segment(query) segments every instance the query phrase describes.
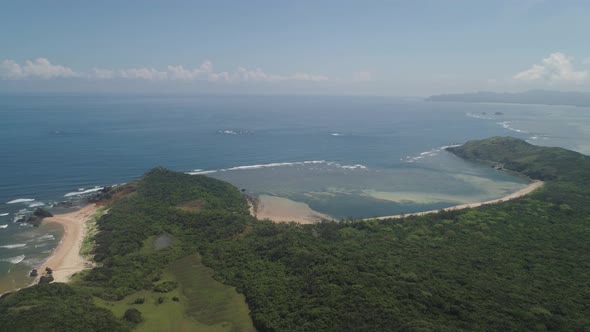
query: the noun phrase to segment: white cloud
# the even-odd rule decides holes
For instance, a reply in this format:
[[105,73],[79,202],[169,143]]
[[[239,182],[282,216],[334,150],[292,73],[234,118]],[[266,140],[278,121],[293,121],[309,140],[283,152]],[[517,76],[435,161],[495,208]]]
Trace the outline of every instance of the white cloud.
[[23,75],[21,66],[14,61],[12,60],[5,60],[0,63],[0,78],[5,79],[18,79],[22,78]]
[[90,76],[91,78],[104,79],[111,79],[115,77],[115,73],[114,71],[109,69],[93,68]]
[[538,65],[533,65],[531,68],[525,71],[518,73],[514,75],[514,79],[526,81],[537,80],[542,79],[545,75],[547,71],[544,66]]
[[167,66],[168,79],[177,80],[207,80],[213,82],[272,82],[295,81],[304,81],[319,82],[328,80],[327,76],[304,73],[296,73],[292,75],[284,75],[268,74],[260,68],[250,69],[243,67],[238,67],[236,71],[232,73],[226,71],[222,72],[215,72],[211,61],[204,61],[198,68],[192,69],[187,69],[182,66]]
[[67,67],[60,65],[51,64],[49,60],[45,58],[39,58],[33,61],[28,60],[22,65],[12,60],[5,60],[0,63],[0,79],[14,80],[17,79],[47,79],[67,77],[76,77],[80,75]]
[[186,69],[182,65],[176,66],[168,66],[167,70],[171,79],[186,80],[195,80],[199,79],[208,78],[209,74],[213,74],[213,64],[209,61],[205,61],[199,67],[192,70]]
[[203,61],[200,66],[193,69],[187,68],[181,65],[169,65],[163,70],[145,67],[139,68],[129,68],[116,70],[105,68],[92,68],[88,73],[77,73],[67,67],[51,64],[46,58],[40,58],[34,61],[27,61],[22,65],[12,60],[5,60],[0,63],[0,79],[10,80],[21,79],[48,79],[62,77],[85,77],[89,79],[107,80],[112,79],[128,79],[154,81],[170,80],[222,82],[267,82],[271,83],[291,81],[310,82],[320,82],[330,80],[326,76],[301,72],[289,75],[280,75],[267,73],[260,68],[252,69],[244,67],[239,67],[233,72],[224,71],[216,72],[211,61]]
[[129,79],[140,79],[152,81],[157,80],[166,80],[168,77],[168,73],[166,72],[159,71],[153,68],[133,68],[129,69],[123,69],[119,71],[119,77]]
[[573,66],[573,58],[563,53],[557,52],[551,54],[542,60],[541,64],[535,64],[529,69],[516,74],[512,78],[522,81],[537,81],[541,80],[551,82],[564,82],[583,83],[589,76],[589,72],[584,70],[580,71],[576,71]]

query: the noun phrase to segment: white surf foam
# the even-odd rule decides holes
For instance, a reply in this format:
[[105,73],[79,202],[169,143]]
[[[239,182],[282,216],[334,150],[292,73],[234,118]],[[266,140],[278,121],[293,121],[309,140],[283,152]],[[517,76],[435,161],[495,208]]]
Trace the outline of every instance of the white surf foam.
[[25,259],[25,255],[20,255],[11,258],[3,259],[0,261],[8,262],[13,264],[17,264],[21,262]]
[[344,169],[368,169],[367,166],[359,164],[349,165],[345,165],[335,162],[330,162],[323,160],[309,160],[311,161],[293,162],[282,162],[263,164],[248,165],[238,166],[216,170],[208,170],[196,169],[192,171],[185,173],[192,175],[204,174],[208,174],[218,172],[249,170],[278,167],[297,166],[311,165],[324,164],[329,166],[336,167]]
[[332,133],[329,135],[334,136],[345,136],[343,134],[339,133]]
[[46,235],[41,236],[37,238],[36,237],[36,242],[41,242],[46,241],[55,240],[55,238],[54,236],[50,234],[46,234]]
[[0,248],[10,249],[21,248],[26,246],[26,244],[14,244],[10,245],[6,245],[0,246]]
[[186,172],[186,174],[193,175],[206,174],[215,173],[218,171],[216,170],[194,170],[190,172]]
[[7,216],[10,214],[8,213],[2,213],[1,212],[0,217]]
[[220,130],[217,132],[221,134],[232,135],[246,135],[253,134],[253,132],[252,131],[244,130],[235,130],[227,129],[225,130]]
[[22,203],[31,202],[35,201],[35,199],[23,198],[19,198],[5,203],[7,204],[11,204]]
[[503,128],[508,130],[520,133],[528,134],[529,132],[515,128],[510,125],[513,122],[505,121],[503,122],[497,122],[497,124],[501,125]]
[[468,112],[467,114],[466,112],[466,116],[479,119],[484,119],[489,120],[493,119],[493,118],[485,114],[480,114]]
[[[28,258],[30,259],[23,260],[22,264],[23,263],[30,267],[35,268],[37,268],[43,264],[44,260],[43,258]],[[46,253],[45,251],[41,253]],[[51,252],[51,251],[52,250],[48,251]]]
[[456,144],[454,145],[447,145],[419,153],[417,156],[405,156],[407,157],[400,159],[403,161],[410,163],[418,161],[427,157],[435,156],[446,149],[452,147],[456,147],[462,145],[460,144]]
[[325,163],[324,159],[319,161],[314,161],[292,162],[273,163],[253,165],[238,166],[225,169],[222,171],[224,171],[247,170],[265,168],[277,167],[292,166],[298,165],[317,164]]
[[69,197],[81,195],[84,195],[92,193],[97,192],[104,189],[104,187],[96,187],[94,188],[76,192],[65,193],[64,197]]
[[32,207],[30,208],[35,207],[43,206],[46,205],[42,202],[34,202],[30,204],[29,203],[29,207]]
[[6,224],[2,225],[0,225],[0,229],[3,229],[8,227],[8,225]]

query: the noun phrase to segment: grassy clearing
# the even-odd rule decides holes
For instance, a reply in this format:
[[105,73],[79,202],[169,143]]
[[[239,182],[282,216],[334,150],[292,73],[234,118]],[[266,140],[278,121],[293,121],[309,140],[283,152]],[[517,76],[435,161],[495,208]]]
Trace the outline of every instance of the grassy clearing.
[[[249,316],[249,311],[243,295],[237,293],[234,288],[223,284],[213,279],[211,269],[204,266],[199,255],[192,255],[183,258],[171,264],[163,275],[161,282],[172,280],[178,282],[179,287],[167,293],[157,293],[150,290],[144,290],[136,292],[126,297],[122,301],[113,302],[95,298],[95,302],[98,306],[110,309],[120,319],[127,309],[134,308],[140,310],[145,321],[136,326],[136,331],[210,331],[214,332],[255,331]],[[133,304],[137,298],[142,298],[146,301],[142,304]],[[165,298],[164,303],[157,303],[160,296]],[[177,303],[171,299],[177,297],[181,300]]]

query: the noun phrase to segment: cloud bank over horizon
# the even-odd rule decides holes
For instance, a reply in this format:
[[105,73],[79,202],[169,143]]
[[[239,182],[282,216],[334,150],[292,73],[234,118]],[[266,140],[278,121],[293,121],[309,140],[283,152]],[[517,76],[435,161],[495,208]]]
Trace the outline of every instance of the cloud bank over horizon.
[[[10,59],[0,61],[0,80],[45,80],[61,78],[83,78],[91,80],[105,80],[120,79],[154,81],[186,81],[231,82],[264,82],[271,83],[292,81],[307,82],[324,82],[332,80],[324,75],[299,72],[293,74],[283,75],[268,73],[260,68],[253,69],[240,66],[234,71],[215,71],[211,60],[203,61],[200,66],[191,69],[180,65],[169,65],[164,69],[160,70],[155,68],[145,67],[119,69],[95,68],[85,72],[78,72],[66,66],[51,63],[47,58],[38,58],[34,61],[26,60],[22,64]],[[363,71],[365,81],[370,81],[370,74]],[[354,73],[355,80],[358,73]]]

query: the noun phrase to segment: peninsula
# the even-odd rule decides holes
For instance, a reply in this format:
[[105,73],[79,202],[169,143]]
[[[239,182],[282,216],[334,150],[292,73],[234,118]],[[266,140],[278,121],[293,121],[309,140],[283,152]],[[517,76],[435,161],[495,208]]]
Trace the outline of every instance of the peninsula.
[[508,200],[466,209],[452,209],[435,213],[394,218],[338,222],[326,221],[311,224],[275,223],[251,217],[246,199],[239,190],[228,183],[201,175],[192,176],[159,168],[149,171],[140,179],[120,188],[133,193],[108,203],[109,212],[98,219],[93,253],[95,266],[82,271],[70,284],[56,283],[40,284],[3,296],[0,300],[0,330],[59,330],[67,326],[75,330],[144,331],[156,330],[365,331],[399,330],[416,331],[502,330],[582,330],[590,325],[590,313],[586,304],[590,294],[587,277],[590,266],[590,231],[587,225],[590,212],[590,157],[566,149],[535,146],[516,138],[496,137],[467,143],[447,150],[467,160],[489,163],[502,163],[505,168],[536,180],[529,194]]

